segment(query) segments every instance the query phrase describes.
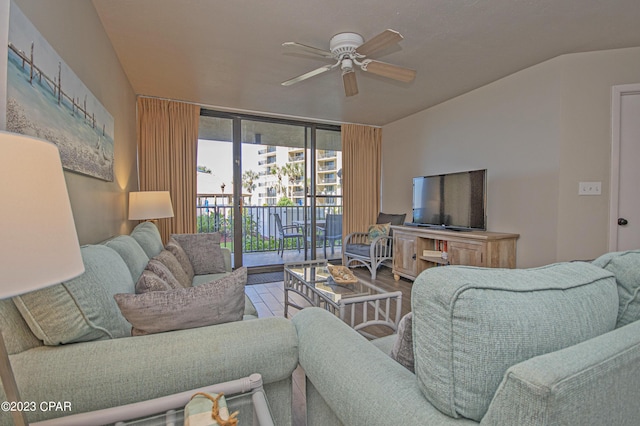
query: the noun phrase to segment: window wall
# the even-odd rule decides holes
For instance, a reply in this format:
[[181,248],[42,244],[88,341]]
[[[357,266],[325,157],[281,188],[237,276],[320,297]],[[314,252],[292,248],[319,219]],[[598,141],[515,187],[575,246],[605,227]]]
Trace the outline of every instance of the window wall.
[[[342,228],[334,224],[341,220],[342,208],[341,176],[342,172],[341,134],[339,126],[269,118],[204,110],[201,115],[198,154],[198,191],[197,204],[199,232],[221,232],[224,246],[232,250],[235,268],[241,265],[264,268],[281,267],[284,262],[319,258],[341,259],[341,239],[336,236]],[[327,229],[327,215],[331,215],[331,229]]]

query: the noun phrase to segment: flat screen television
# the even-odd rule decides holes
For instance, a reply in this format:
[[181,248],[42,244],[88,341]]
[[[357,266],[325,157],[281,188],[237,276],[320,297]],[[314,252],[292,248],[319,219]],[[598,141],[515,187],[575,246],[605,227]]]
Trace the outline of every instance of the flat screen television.
[[486,169],[437,175],[417,177],[413,178],[413,225],[455,230],[486,230]]

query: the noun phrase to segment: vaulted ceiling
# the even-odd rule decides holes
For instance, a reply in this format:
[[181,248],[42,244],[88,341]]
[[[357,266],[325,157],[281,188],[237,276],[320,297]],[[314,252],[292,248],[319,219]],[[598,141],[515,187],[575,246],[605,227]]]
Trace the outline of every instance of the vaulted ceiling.
[[[640,0],[384,0],[321,0],[313,1],[287,0],[233,0],[93,0],[94,5],[136,94],[187,101],[224,109],[273,114],[327,121],[383,125],[442,102],[523,69],[561,54],[640,46]],[[380,51],[373,58],[418,70],[412,83],[402,83],[368,73],[358,72],[359,95],[345,98],[339,68],[287,87],[281,86],[281,82],[329,63],[323,58],[291,52],[282,47],[282,42],[293,41],[323,49],[329,49],[329,39],[339,32],[357,32],[367,40],[388,28],[399,31],[405,38],[397,46]]]

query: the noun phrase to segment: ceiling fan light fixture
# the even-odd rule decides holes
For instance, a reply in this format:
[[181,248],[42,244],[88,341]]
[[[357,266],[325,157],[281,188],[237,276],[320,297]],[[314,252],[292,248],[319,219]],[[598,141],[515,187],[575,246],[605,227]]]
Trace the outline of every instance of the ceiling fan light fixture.
[[353,64],[354,62],[350,59],[348,58],[346,58],[342,60],[341,65],[341,69],[343,72],[344,73],[353,71]]

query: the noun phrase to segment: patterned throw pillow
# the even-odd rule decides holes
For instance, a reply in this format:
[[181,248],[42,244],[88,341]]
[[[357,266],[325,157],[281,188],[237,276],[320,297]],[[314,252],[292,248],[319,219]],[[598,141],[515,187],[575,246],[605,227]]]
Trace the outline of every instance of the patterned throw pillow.
[[154,273],[172,289],[177,289],[184,288],[174,276],[171,272],[163,263],[155,259],[149,261],[146,269]]
[[200,327],[242,320],[245,306],[245,288],[247,276],[246,268],[242,267],[222,278],[203,285],[166,291],[154,291],[141,294],[118,294],[114,296],[122,314],[133,326],[132,335],[135,336]]
[[166,281],[161,278],[153,272],[149,270],[144,270],[141,275],[136,284],[135,290],[136,294],[140,294],[152,291],[167,291],[172,289]]
[[173,254],[176,258],[189,278],[190,282],[192,281],[195,274],[193,267],[186,253],[182,247],[175,239],[171,237],[165,248]]
[[221,234],[217,232],[215,233],[189,234],[175,234],[171,235],[180,245],[184,250],[192,264],[195,275],[201,275],[227,272],[220,244],[221,238]]
[[180,284],[183,288],[191,287],[192,283],[192,279],[190,279],[178,260],[169,250],[164,250],[152,259],[160,262],[165,265]]
[[388,236],[389,234],[391,223],[386,223],[384,224],[378,224],[370,225],[368,229],[368,242],[371,243],[375,238],[383,236]]

